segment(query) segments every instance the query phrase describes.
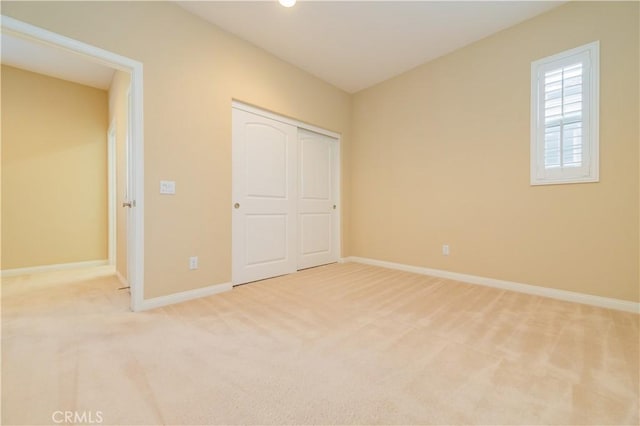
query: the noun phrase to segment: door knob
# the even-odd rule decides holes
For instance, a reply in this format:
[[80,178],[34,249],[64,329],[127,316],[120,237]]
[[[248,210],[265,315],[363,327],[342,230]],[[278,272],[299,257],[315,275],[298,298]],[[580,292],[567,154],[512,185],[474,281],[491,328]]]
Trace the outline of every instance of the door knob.
[[122,207],[126,207],[131,208],[132,206],[132,202],[123,202],[122,205]]
[[336,205],[334,203],[333,207],[334,211],[336,209]]
[[234,206],[235,209],[237,209],[241,206],[240,205],[239,203],[235,203]]

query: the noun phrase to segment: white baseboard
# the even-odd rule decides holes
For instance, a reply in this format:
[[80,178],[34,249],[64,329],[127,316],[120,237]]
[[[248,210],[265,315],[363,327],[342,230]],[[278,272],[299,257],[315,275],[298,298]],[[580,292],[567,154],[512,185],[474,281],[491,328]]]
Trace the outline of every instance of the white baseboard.
[[108,265],[108,260],[94,260],[92,261],[87,261],[70,263],[60,264],[46,265],[31,267],[2,270],[0,275],[3,277],[9,277],[39,273],[75,269],[89,268]]
[[435,269],[426,268],[372,259],[352,256],[344,258],[341,261],[360,263],[419,274],[432,276],[513,291],[578,303],[623,311],[635,313],[640,313],[640,303],[635,302],[580,293],[501,280]]
[[234,286],[229,282],[191,290],[181,292],[163,296],[143,300],[139,310],[141,311],[153,309],[169,305],[183,302],[216,294],[219,293],[231,290]]

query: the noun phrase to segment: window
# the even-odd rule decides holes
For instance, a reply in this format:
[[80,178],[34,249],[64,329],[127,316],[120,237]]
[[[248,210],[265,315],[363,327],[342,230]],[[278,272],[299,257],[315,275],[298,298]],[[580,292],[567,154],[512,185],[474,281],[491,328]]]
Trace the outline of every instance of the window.
[[595,42],[532,62],[531,72],[531,185],[588,182],[595,182],[599,181],[598,134],[598,93],[599,43]]

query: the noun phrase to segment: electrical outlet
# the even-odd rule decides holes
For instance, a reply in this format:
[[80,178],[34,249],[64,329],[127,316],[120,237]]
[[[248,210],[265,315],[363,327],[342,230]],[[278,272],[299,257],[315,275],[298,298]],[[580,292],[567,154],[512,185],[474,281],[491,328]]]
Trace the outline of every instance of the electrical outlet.
[[198,258],[197,256],[193,256],[189,258],[189,269],[192,270],[198,269]]
[[450,253],[450,249],[448,244],[444,244],[442,247],[442,253],[444,256],[448,256]]

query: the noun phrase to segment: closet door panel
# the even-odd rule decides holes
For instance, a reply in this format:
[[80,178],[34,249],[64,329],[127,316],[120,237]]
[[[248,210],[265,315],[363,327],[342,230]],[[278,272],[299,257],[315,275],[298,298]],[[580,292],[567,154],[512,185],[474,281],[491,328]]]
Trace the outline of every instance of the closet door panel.
[[337,140],[329,137],[305,130],[299,130],[298,160],[298,185],[299,189],[298,206],[298,269],[302,269],[329,263],[337,261],[338,245],[336,195],[337,197]]
[[290,273],[297,269],[296,243],[297,231],[296,217],[297,205],[297,127],[237,109],[233,109],[232,188],[232,281],[235,285]]

